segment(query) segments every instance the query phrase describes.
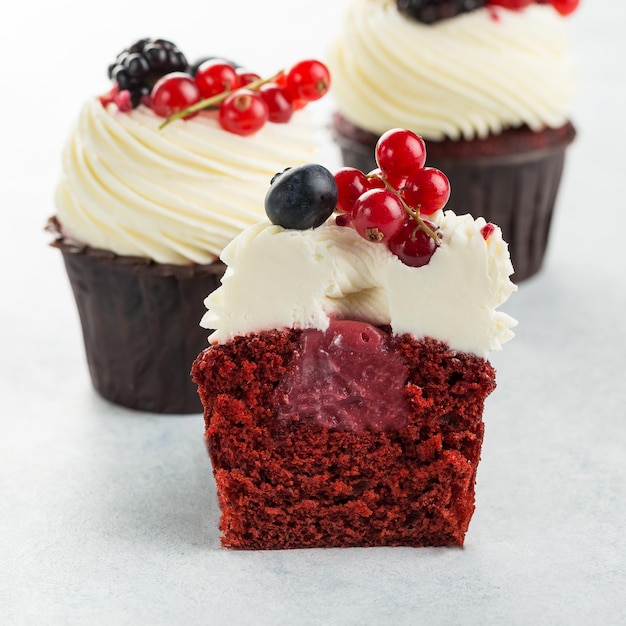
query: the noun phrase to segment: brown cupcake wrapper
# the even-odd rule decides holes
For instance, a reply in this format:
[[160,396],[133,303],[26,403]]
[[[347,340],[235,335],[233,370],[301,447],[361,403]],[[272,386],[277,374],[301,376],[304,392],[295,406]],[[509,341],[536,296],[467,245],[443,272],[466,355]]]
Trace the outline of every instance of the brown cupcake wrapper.
[[53,217],[48,229],[58,235],[52,245],[61,250],[81,321],[87,361],[93,385],[100,395],[113,403],[137,410],[161,413],[201,413],[202,409],[196,386],[190,378],[191,367],[198,354],[208,346],[209,331],[198,325],[205,311],[204,298],[219,286],[225,267],[221,262],[205,265],[182,266],[156,263],[143,258],[118,256],[110,252],[79,245],[62,237],[57,222]]
[[[501,227],[504,239],[508,242],[514,270],[513,280],[519,282],[536,274],[542,266],[549,239],[550,227],[564,165],[566,148],[575,138],[575,130],[570,123],[560,128],[534,133],[528,129],[507,130],[502,136],[471,142],[426,142],[427,154],[427,165],[442,170],[451,182],[451,196],[446,208],[453,210],[458,214],[469,213],[475,217],[481,216]],[[339,116],[334,118],[334,137],[340,148],[344,164],[368,172],[376,167],[374,149],[377,138],[369,132],[353,128]],[[499,138],[502,150],[497,153]]]

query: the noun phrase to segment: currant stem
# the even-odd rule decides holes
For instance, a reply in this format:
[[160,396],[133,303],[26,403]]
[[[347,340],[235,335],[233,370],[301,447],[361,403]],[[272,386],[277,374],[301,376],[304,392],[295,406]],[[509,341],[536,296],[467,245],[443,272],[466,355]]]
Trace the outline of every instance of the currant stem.
[[[164,122],[159,125],[159,130],[163,129],[168,124],[176,120],[185,118],[192,114],[219,104],[224,101],[233,90],[227,90],[216,95],[198,102],[166,118]],[[277,79],[280,75],[284,73],[284,69],[280,71],[268,78],[256,80],[242,87],[251,90],[257,90],[262,86]]]
[[385,176],[372,175],[367,178],[378,178],[384,183],[387,190],[392,192],[400,201],[407,215],[408,215],[417,222],[417,228],[422,230],[434,240],[437,245],[441,243],[441,238],[439,234],[428,226],[426,224],[422,218],[421,219],[419,208],[414,208],[409,206],[401,195],[388,181]]

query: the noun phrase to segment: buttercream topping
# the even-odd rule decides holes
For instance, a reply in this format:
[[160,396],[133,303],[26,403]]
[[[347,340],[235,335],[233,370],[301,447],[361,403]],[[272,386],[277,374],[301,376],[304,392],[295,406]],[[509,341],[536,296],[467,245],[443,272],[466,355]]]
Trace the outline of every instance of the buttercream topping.
[[314,328],[325,331],[331,318],[362,321],[377,325],[389,325],[395,334],[409,333],[417,338],[428,336],[448,343],[451,348],[486,356],[513,336],[511,329],[517,322],[508,315],[496,310],[516,288],[509,278],[513,271],[507,247],[497,227],[486,241],[481,233],[485,219],[439,211],[433,218],[443,233],[442,243],[426,266],[415,268],[406,266],[382,244],[374,244],[364,239],[353,228],[337,226],[330,221],[313,230],[289,230],[264,222],[246,229],[226,247],[221,258],[228,266],[220,288],[207,297],[205,304],[208,310],[201,322],[202,327],[216,330],[210,337],[212,343],[224,342],[238,335],[275,328]]
[[267,124],[253,136],[243,137],[221,130],[213,112],[204,112],[191,119],[170,124],[160,131],[158,127],[164,121],[144,106],[122,114],[113,103],[104,108],[95,97],[85,104],[64,151],[62,177],[56,193],[57,216],[65,232],[77,241],[123,255],[146,257],[160,263],[209,263],[216,260],[223,248],[239,231],[264,217],[263,202],[271,176],[287,167],[315,160],[322,144],[319,127],[305,110],[296,112],[289,124]]

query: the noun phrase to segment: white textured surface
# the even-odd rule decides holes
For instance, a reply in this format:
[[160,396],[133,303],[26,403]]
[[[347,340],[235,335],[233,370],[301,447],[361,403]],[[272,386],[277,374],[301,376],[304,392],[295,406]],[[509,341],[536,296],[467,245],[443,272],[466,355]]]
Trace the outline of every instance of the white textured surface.
[[[571,150],[545,270],[511,297],[506,310],[520,321],[514,340],[493,357],[500,383],[487,405],[485,446],[478,476],[477,508],[463,549],[355,549],[257,553],[224,551],[218,547],[216,497],[203,445],[201,416],[164,417],[131,413],[100,400],[90,389],[76,313],[59,253],[49,248],[42,227],[50,212],[63,140],[86,94],[101,88],[110,56],[133,39],[148,33],[172,38],[192,55],[217,51],[271,72],[285,63],[290,49],[295,58],[320,54],[341,2],[327,0],[261,3],[188,3],[183,7],[143,1],[129,4],[113,0],[98,10],[98,27],[92,30],[94,7],[80,2],[12,4],[11,20],[1,22],[2,59],[17,53],[20,62],[3,69],[1,179],[3,228],[0,348],[0,620],[3,624],[202,625],[510,624],[519,625],[623,624],[626,613],[626,250],[622,242],[626,226],[623,188],[626,92],[622,64],[626,51],[623,33],[626,5],[609,0],[587,0],[572,22],[580,56],[582,89],[575,116],[580,136]],[[280,36],[284,45],[269,45]]]

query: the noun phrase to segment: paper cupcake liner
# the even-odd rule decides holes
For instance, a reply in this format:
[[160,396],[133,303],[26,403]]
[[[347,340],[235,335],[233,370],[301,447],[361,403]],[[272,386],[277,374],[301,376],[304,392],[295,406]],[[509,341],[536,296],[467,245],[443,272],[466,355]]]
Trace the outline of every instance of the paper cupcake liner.
[[119,256],[109,252],[80,246],[59,238],[52,245],[61,250],[81,321],[86,356],[93,386],[101,396],[116,404],[137,410],[161,413],[201,413],[202,409],[196,386],[190,378],[191,367],[198,354],[208,346],[209,331],[198,326],[205,309],[203,302],[207,295],[218,287],[225,268],[221,261],[208,265],[184,266],[158,264],[145,259]]
[[[458,214],[469,213],[476,217],[481,216],[501,227],[504,239],[508,242],[514,270],[513,280],[519,282],[536,274],[542,266],[549,239],[550,228],[564,165],[566,148],[574,138],[575,132],[570,123],[558,130],[539,133],[508,131],[497,137],[491,137],[489,141],[427,143],[427,165],[441,169],[449,178],[451,185],[451,196],[446,208],[451,209]],[[340,148],[344,164],[367,172],[376,167],[374,155],[375,137],[366,132],[351,137],[344,134],[346,125],[335,123],[335,138]]]

